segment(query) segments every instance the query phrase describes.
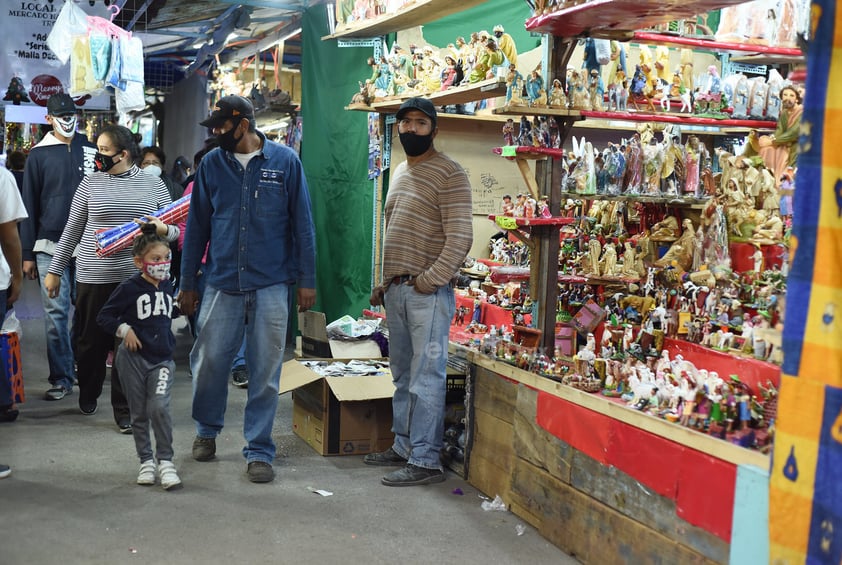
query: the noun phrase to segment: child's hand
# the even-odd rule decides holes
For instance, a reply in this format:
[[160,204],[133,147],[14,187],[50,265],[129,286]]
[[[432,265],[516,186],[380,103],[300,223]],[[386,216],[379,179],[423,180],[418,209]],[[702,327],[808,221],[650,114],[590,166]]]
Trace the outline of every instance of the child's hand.
[[129,329],[124,339],[124,344],[129,351],[135,352],[142,348],[142,345],[140,341],[137,337],[133,329]]

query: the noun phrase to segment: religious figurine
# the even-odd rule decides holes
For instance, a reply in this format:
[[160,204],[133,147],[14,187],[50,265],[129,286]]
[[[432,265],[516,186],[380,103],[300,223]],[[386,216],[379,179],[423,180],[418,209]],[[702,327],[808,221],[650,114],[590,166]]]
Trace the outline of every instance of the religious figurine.
[[506,101],[507,105],[523,105],[524,101],[522,97],[523,81],[523,77],[514,64],[510,64],[507,76],[507,82]]
[[616,261],[617,259],[616,248],[613,242],[608,241],[603,248],[601,267],[599,274],[603,276],[611,277],[615,276]]
[[566,108],[568,103],[566,94],[565,93],[561,81],[558,79],[554,79],[550,90],[549,99],[549,106],[556,108]]
[[590,73],[589,85],[588,89],[593,111],[604,111],[604,106],[603,101],[605,88],[602,79],[599,74],[599,72],[595,70],[591,70]]
[[504,54],[506,61],[512,65],[517,65],[517,48],[514,40],[510,34],[506,33],[503,26],[498,24],[493,27],[493,34],[496,39],[497,44],[500,50]]
[[510,146],[515,145],[514,134],[514,123],[512,118],[509,118],[504,124],[502,129],[503,137],[503,146]]
[[[544,87],[544,81],[538,69],[534,69],[526,79],[526,91],[530,106],[536,106],[536,100],[539,98],[540,92]],[[546,95],[544,95],[544,103],[546,106]]]
[[794,167],[797,153],[797,144],[800,133],[800,125],[803,109],[801,105],[801,96],[793,86],[785,86],[780,90],[780,94],[782,107],[775,132],[769,136],[758,137],[757,132],[753,130],[749,135],[748,142],[744,155],[749,156],[758,154],[762,157],[766,167],[773,171],[775,179],[780,179],[787,167]]

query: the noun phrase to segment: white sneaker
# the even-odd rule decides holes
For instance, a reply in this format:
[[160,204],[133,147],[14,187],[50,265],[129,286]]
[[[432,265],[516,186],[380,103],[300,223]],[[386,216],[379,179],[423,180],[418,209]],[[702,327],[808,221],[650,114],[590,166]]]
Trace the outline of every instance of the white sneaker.
[[137,484],[146,486],[155,484],[156,480],[156,465],[152,459],[141,464],[139,473],[137,479]]
[[182,482],[178,475],[175,467],[172,461],[160,461],[158,470],[162,487],[166,490],[176,489],[182,486]]

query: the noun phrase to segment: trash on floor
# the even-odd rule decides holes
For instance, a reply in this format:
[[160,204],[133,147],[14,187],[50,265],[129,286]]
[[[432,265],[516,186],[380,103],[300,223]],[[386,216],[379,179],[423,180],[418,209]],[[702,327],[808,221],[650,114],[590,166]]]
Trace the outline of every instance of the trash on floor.
[[324,497],[331,496],[335,493],[329,491],[320,489],[316,489],[312,487],[307,487],[307,488],[310,492],[318,494]]
[[504,512],[507,511],[507,506],[499,495],[496,495],[494,500],[490,501],[486,500],[482,502],[481,506],[483,510],[488,511],[500,511]]

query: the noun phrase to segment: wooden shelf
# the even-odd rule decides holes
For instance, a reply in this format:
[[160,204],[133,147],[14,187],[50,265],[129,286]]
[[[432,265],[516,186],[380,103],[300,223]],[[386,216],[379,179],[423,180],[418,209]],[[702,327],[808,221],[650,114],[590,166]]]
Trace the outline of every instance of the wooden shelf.
[[463,0],[456,2],[449,0],[415,0],[412,4],[393,14],[387,14],[374,18],[346,24],[338,23],[333,34],[322,37],[323,40],[345,38],[360,38],[375,37],[438,20],[444,17],[467,9],[485,2],[485,0]]
[[548,157],[559,158],[565,157],[566,153],[563,148],[536,147],[530,146],[510,146],[509,149],[513,147],[516,154],[513,156],[504,154],[506,148],[502,147],[497,147],[492,149],[493,153],[512,159],[516,158],[525,159],[544,159]]
[[642,122],[647,121],[663,123],[673,123],[681,125],[709,126],[719,128],[740,128],[764,130],[774,130],[777,125],[775,121],[747,120],[726,118],[726,119],[705,118],[689,114],[675,114],[663,112],[644,112],[640,111],[630,112],[609,112],[581,111],[581,115],[586,118],[614,120],[621,120]]
[[564,38],[572,38],[584,36],[625,39],[631,39],[635,30],[646,28],[671,21],[691,18],[695,15],[741,3],[745,0],[591,0],[574,6],[527,19],[525,28],[529,31],[545,33]]
[[563,108],[553,107],[533,107],[525,105],[507,105],[493,109],[493,113],[499,115],[520,116],[520,115],[543,116],[557,116],[577,118],[581,119],[582,115],[581,111]]
[[719,53],[741,53],[772,57],[784,57],[803,61],[803,54],[799,48],[772,47],[763,45],[756,45],[717,41],[703,38],[699,36],[681,36],[642,31],[636,31],[631,40],[640,43],[648,43],[673,47],[687,47],[710,50]]
[[[569,217],[552,217],[548,218],[540,217],[527,218],[521,217],[515,217],[503,216],[515,220],[518,227],[543,226],[555,226],[566,225],[574,223],[577,219]],[[498,215],[494,214],[490,214],[487,218],[495,222]]]
[[533,373],[521,370],[506,363],[492,359],[475,351],[451,344],[452,349],[464,354],[471,363],[490,370],[506,378],[552,395],[666,439],[699,451],[712,457],[738,465],[745,464],[754,465],[763,469],[769,466],[769,456],[754,450],[747,449],[717,438],[635,410],[619,403],[594,394],[587,393]]
[[[500,79],[492,78],[469,85],[457,87],[451,89],[425,94],[416,94],[386,99],[372,103],[370,107],[356,108],[348,105],[347,109],[357,109],[374,112],[387,113],[394,113],[405,100],[413,96],[423,96],[429,99],[436,106],[444,106],[462,104],[505,95],[506,83]],[[438,115],[445,115],[441,111]]]
[[601,200],[650,203],[661,204],[668,206],[675,206],[686,207],[694,209],[702,209],[706,206],[709,199],[669,196],[661,196],[641,194],[621,194],[617,195],[605,194],[585,194],[562,192],[561,199]]

